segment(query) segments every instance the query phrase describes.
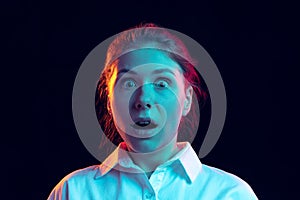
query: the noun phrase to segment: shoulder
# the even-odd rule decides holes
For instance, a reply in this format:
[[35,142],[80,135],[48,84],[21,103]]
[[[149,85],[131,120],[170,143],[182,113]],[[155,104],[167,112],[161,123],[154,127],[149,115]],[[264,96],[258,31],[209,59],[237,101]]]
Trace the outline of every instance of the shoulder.
[[230,184],[234,185],[239,184],[244,185],[248,185],[246,182],[237,176],[233,174],[220,169],[203,164],[202,167],[202,173],[204,173],[212,180],[213,180],[217,181],[221,183],[222,182],[226,182],[226,184]]
[[67,182],[80,181],[84,180],[93,179],[96,173],[99,168],[99,165],[95,165],[80,169],[79,169],[65,176],[61,181],[62,182]]
[[65,176],[53,189],[50,194],[48,198],[50,200],[55,199],[68,199],[63,197],[73,192],[75,194],[80,192],[84,186],[89,184],[93,182],[95,175],[98,171],[99,165],[94,165],[81,169],[77,170]]
[[226,199],[249,199],[254,200],[258,198],[256,196],[249,184],[239,177],[233,174],[217,168],[202,164],[202,168],[201,170],[200,177],[204,178],[206,183],[205,184],[212,188],[212,189],[216,191],[220,191],[220,199],[226,197]]

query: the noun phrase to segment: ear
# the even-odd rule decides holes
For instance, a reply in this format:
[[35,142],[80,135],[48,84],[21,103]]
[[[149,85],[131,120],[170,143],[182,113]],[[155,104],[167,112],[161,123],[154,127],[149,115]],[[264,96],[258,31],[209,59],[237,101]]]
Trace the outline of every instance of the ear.
[[192,102],[193,90],[192,86],[188,86],[185,91],[185,95],[186,97],[184,101],[184,105],[182,113],[182,116],[186,116],[189,112],[191,108]]

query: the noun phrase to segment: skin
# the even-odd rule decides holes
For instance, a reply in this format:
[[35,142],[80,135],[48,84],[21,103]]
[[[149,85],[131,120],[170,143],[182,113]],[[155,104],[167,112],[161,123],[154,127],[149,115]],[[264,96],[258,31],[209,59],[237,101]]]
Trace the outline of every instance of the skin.
[[[185,80],[179,65],[170,58],[164,52],[154,49],[140,49],[132,52],[121,57],[118,62],[116,72],[117,76],[113,83],[113,90],[109,97],[109,106],[111,110],[115,124],[121,136],[126,143],[129,152],[140,153],[143,154],[134,154],[133,161],[146,171],[152,171],[160,164],[166,161],[178,152],[177,143],[178,128],[182,117],[188,114],[192,100],[192,86],[185,86]],[[143,127],[135,127],[135,121],[146,118],[151,119],[151,125]]]

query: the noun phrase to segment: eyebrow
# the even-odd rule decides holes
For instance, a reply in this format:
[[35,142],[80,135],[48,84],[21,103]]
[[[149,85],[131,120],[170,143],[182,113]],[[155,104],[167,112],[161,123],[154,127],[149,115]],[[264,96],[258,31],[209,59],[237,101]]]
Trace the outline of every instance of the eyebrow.
[[[163,69],[157,69],[152,72],[152,74],[159,74],[164,73],[168,72],[166,73],[170,73],[175,76],[176,76],[174,72],[172,70],[165,68]],[[136,75],[138,74],[134,71],[132,71],[128,69],[124,68],[125,69],[121,69],[120,72],[119,70],[117,74],[118,76],[123,73],[127,73]]]

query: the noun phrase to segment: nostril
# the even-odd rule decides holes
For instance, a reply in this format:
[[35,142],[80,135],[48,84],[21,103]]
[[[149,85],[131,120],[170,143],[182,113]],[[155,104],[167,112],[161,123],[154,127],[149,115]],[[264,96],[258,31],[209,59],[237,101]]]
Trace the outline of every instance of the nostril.
[[138,103],[137,105],[136,103],[136,108],[139,109],[143,108],[144,109],[150,109],[151,108],[151,104],[142,104]]

